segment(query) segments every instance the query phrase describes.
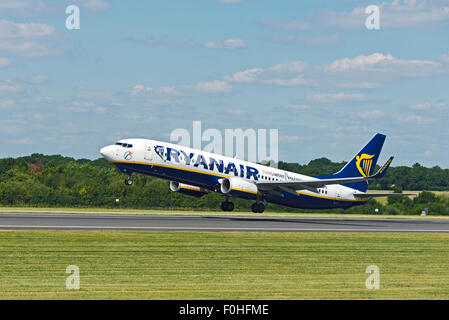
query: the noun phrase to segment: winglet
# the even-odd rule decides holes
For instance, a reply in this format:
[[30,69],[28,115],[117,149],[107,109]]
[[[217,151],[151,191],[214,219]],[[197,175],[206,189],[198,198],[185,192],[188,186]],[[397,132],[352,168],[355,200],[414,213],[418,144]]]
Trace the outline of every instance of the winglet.
[[391,163],[394,157],[392,157],[394,156],[390,157],[388,161],[382,166],[376,174],[368,178],[371,179],[377,179],[382,178],[385,174]]

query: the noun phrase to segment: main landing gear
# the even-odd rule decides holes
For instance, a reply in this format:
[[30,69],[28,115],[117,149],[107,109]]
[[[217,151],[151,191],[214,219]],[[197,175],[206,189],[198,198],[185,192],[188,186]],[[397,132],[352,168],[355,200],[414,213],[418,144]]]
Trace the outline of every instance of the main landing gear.
[[229,200],[229,196],[226,196],[226,201],[222,202],[221,205],[221,209],[224,211],[232,211],[234,210],[234,206],[233,202],[230,202]]
[[256,202],[252,204],[251,208],[253,213],[263,213],[265,209],[265,206],[263,202]]
[[232,211],[234,210],[234,206],[233,202],[227,201],[221,203],[221,209],[224,211]]
[[129,175],[125,180],[124,183],[125,181],[125,185],[130,186],[133,184],[133,181]]

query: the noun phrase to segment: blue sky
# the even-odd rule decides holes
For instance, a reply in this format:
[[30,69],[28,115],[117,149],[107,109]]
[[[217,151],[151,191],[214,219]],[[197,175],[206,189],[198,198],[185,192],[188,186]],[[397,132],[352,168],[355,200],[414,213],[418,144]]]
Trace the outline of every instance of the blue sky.
[[[449,28],[449,0],[421,1],[281,1],[233,0],[160,1],[77,0],[1,0],[0,5],[0,138],[2,145],[0,157],[28,155],[34,152],[91,158],[99,157],[98,148],[125,137],[144,137],[169,141],[170,132],[177,128],[191,129],[193,120],[201,120],[203,129],[250,128],[279,129],[279,159],[303,163],[323,155],[335,161],[347,160],[376,132],[388,134],[382,156],[396,155],[395,165],[410,165],[416,162],[429,166],[449,167]],[[80,7],[80,30],[66,30],[65,7],[74,3]],[[367,5],[378,5],[380,9],[380,30],[368,30],[365,26]]]

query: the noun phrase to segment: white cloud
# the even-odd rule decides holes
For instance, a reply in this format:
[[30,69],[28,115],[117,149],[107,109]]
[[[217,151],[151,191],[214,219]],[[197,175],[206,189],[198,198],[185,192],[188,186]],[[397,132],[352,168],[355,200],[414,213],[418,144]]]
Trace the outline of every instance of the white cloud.
[[54,55],[58,54],[60,51],[56,49],[52,49],[38,42],[32,41],[19,41],[21,42],[5,40],[0,40],[0,52],[11,54],[19,55],[20,56],[32,58],[36,58]]
[[165,86],[156,88],[150,87],[146,87],[143,85],[135,85],[132,90],[132,95],[150,94],[159,95],[175,95],[180,93],[173,87],[169,87]]
[[40,57],[53,55],[58,53],[59,50],[49,48],[41,42],[43,39],[47,39],[55,33],[54,28],[46,24],[38,23],[17,23],[6,20],[0,20],[0,52],[27,57]]
[[306,83],[301,72],[306,68],[307,64],[302,61],[289,61],[278,64],[267,69],[259,68],[255,68],[247,69],[243,71],[237,72],[232,75],[224,77],[224,80],[231,82],[246,83],[256,83],[269,84],[279,86],[298,86]]
[[35,14],[37,12],[42,11],[48,9],[42,0],[2,0],[0,3],[0,12],[17,13],[20,15],[26,15],[26,16]]
[[353,69],[364,70],[368,67],[376,64],[383,61],[391,61],[395,59],[390,54],[384,55],[380,53],[374,53],[366,57],[362,55],[355,58],[349,59],[351,58],[345,58],[333,61],[329,66],[325,68],[331,71],[345,71]]
[[306,96],[307,99],[315,102],[322,103],[344,102],[345,101],[361,101],[365,99],[365,96],[361,94],[353,93],[336,93],[322,94],[316,93],[318,94],[313,94],[311,93]]
[[390,54],[374,53],[367,56],[361,55],[354,58],[347,58],[339,59],[324,67],[327,70],[337,72],[343,72],[352,70],[369,71],[384,71],[408,73],[422,73],[437,72],[440,65],[438,62],[429,60],[403,60],[395,58]]
[[197,91],[213,93],[227,92],[228,91],[232,88],[227,82],[219,80],[214,80],[216,81],[206,82],[202,82],[195,84],[195,88]]
[[232,76],[226,76],[225,79],[226,80],[234,82],[238,82],[249,83],[256,82],[258,78],[258,76],[264,72],[264,69],[260,68],[251,68],[253,69],[248,69],[243,71],[234,73]]
[[187,85],[176,87],[172,87],[166,86],[154,88],[155,87],[147,87],[143,85],[135,85],[132,89],[131,94],[134,96],[149,96],[157,98],[170,97],[181,97],[190,96],[195,93],[221,93],[229,91],[232,87],[227,82],[220,80],[213,80],[215,81],[204,82],[200,82],[194,85]]
[[421,59],[400,59],[388,54],[376,52],[368,55],[360,55],[353,58],[347,57],[333,61],[329,64],[318,66],[316,72],[313,76],[317,83],[329,83],[339,88],[352,89],[363,89],[378,88],[383,86],[388,83],[406,78],[418,78],[429,77],[442,74],[449,74],[449,66],[438,61]]
[[210,41],[210,42],[205,43],[204,47],[208,48],[209,49],[238,49],[246,47],[246,43],[242,40],[237,38],[233,39],[229,39],[225,40],[222,42],[218,43]]
[[5,20],[0,20],[0,39],[12,39],[25,38],[44,37],[54,34],[54,28],[48,25],[39,23],[15,23],[11,21]]
[[281,63],[269,68],[269,70],[278,73],[300,73],[304,71],[308,64],[306,62],[300,61],[290,61],[282,63]]
[[277,78],[276,78],[261,80],[262,83],[271,84],[279,86],[297,86],[302,85],[306,83],[306,81],[304,80],[302,75],[297,75],[296,77],[287,79]]

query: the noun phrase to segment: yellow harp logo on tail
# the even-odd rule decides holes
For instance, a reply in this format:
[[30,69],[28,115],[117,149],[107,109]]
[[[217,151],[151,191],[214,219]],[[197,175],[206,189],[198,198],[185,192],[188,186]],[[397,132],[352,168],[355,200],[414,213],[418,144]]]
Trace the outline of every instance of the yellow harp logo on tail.
[[362,154],[360,156],[356,156],[356,166],[360,173],[365,177],[369,176],[373,160],[371,159],[375,156],[374,155]]

